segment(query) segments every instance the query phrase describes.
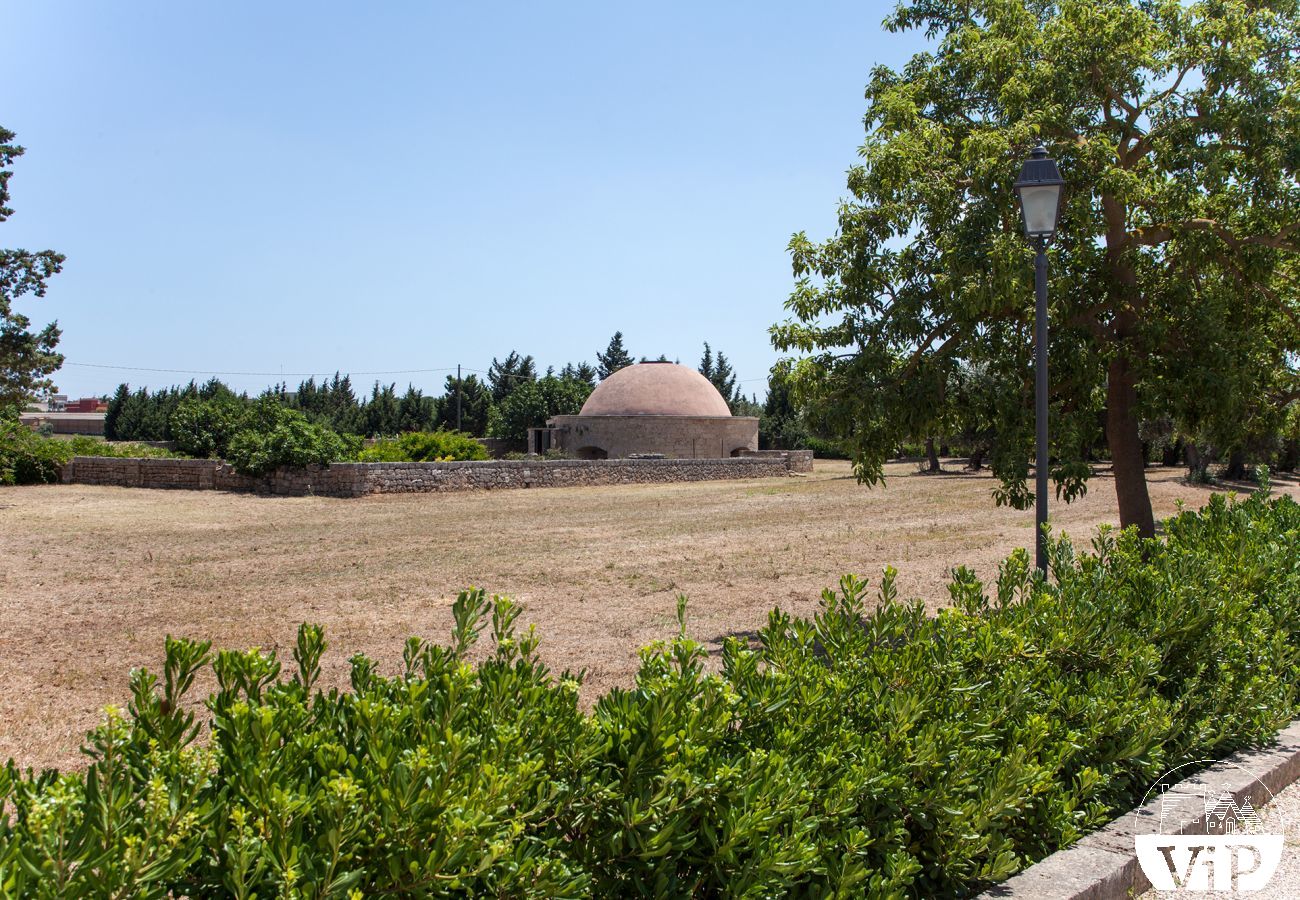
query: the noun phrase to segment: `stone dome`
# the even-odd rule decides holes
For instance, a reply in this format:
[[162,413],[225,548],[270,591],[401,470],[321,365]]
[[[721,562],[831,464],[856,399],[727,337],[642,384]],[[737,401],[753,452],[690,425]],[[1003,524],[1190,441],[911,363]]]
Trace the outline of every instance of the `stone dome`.
[[731,417],[727,403],[713,384],[696,370],[673,363],[647,362],[625,367],[610,375],[595,388],[580,411],[579,416],[641,416]]

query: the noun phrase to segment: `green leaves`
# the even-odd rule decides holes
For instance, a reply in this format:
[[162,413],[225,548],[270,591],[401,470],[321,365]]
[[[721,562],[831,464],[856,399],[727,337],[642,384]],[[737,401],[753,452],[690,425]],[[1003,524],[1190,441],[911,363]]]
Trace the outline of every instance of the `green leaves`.
[[160,448],[136,444],[111,444],[80,435],[69,440],[41,436],[16,420],[7,419],[0,415],[0,484],[34,484],[55,483],[59,480],[62,468],[75,456],[136,457],[171,457],[177,454]]
[[464,432],[441,430],[427,432],[409,432],[395,439],[382,439],[362,450],[357,456],[359,462],[421,462],[483,460],[490,458],[483,444]]
[[229,462],[241,473],[256,476],[266,475],[281,467],[304,467],[310,465],[324,465],[355,456],[360,447],[360,439],[341,436],[324,426],[312,423],[302,413],[284,406],[273,398],[262,398],[250,409],[241,422],[239,429],[229,439],[226,455]]
[[1262,3],[1107,0],[974,0],[962,3],[905,0],[884,24],[888,30],[924,29],[934,45],[898,71],[877,67],[869,78],[861,163],[849,172],[835,235],[818,242],[799,232],[788,245],[796,284],[787,303],[788,319],[771,327],[773,346],[801,359],[788,367],[795,399],[852,451],[861,481],[878,482],[882,463],[903,443],[935,435],[965,436],[988,453],[1000,482],[996,501],[1020,507],[1032,501],[1025,482],[1032,449],[1033,262],[1012,188],[1019,162],[1041,138],[1057,158],[1068,183],[1051,261],[1051,449],[1062,500],[1080,496],[1103,429],[1113,459],[1124,524],[1150,524],[1137,432],[1140,419],[1164,416],[1232,451],[1274,435],[1295,392],[1295,354],[1300,347],[1295,260],[1300,254],[1300,6],[1293,0]]
[[[0,770],[0,892],[7,896],[351,897],[354,893],[471,897],[746,896],[965,897],[1065,845],[1132,805],[1168,767],[1265,741],[1297,711],[1300,657],[1300,505],[1258,493],[1239,503],[1215,495],[1203,511],[1168,520],[1163,542],[1102,530],[1087,553],[1060,539],[1051,546],[1052,582],[1036,574],[1023,551],[1007,559],[989,586],[965,568],[952,573],[952,607],[934,616],[898,596],[895,571],[887,568],[876,586],[847,575],[808,620],[775,609],[753,643],[729,637],[715,671],[703,646],[690,638],[686,599],[677,601],[678,636],[645,649],[635,686],[606,693],[588,715],[577,707],[581,675],[553,675],[538,659],[536,634],[519,630],[520,606],[475,588],[457,595],[446,645],[410,638],[397,674],[362,656],[352,658],[351,690],[317,689],[326,645],[320,626],[301,626],[287,676],[274,652],[210,651],[208,644],[168,638],[163,674],[132,672],[129,718],[113,710],[87,740],[85,772],[23,774],[11,763]],[[203,723],[189,694],[209,663],[218,681]]]
[[549,418],[559,415],[577,415],[592,390],[592,385],[583,380],[547,375],[537,380],[523,381],[509,393],[499,405],[493,407],[488,420],[487,432],[490,436],[508,440],[520,446],[526,441],[529,428],[543,426]]
[[[45,296],[48,280],[60,272],[65,259],[64,255],[50,250],[32,252],[20,249],[0,249],[0,417],[7,417],[10,410],[19,411],[42,392],[54,390],[54,384],[48,376],[58,370],[63,362],[63,355],[54,351],[62,334],[56,324],[52,323],[36,331],[32,331],[30,318],[14,309],[13,302],[29,294],[38,298]],[[15,134],[0,126],[0,224],[14,211],[8,207],[10,168],[14,160],[26,151],[14,142]]]
[[219,394],[208,398],[193,396],[182,400],[170,416],[170,433],[180,452],[193,458],[226,458],[232,438],[246,425],[249,418],[249,403],[233,396]]

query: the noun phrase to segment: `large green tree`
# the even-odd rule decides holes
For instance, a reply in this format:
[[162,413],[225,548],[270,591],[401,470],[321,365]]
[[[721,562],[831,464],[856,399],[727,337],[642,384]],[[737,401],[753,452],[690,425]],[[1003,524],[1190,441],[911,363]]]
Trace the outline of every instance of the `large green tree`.
[[512,350],[502,362],[494,357],[487,374],[487,380],[491,391],[493,403],[500,404],[515,390],[526,382],[537,380],[536,360],[530,355],[522,355]]
[[1111,456],[1122,525],[1154,532],[1138,423],[1146,416],[1165,415],[1222,433],[1242,429],[1261,401],[1285,398],[1300,342],[1297,285],[1284,277],[1288,255],[1300,250],[1300,19],[1296,0],[910,0],[884,22],[889,31],[923,30],[934,45],[898,71],[880,66],[870,76],[861,163],[851,169],[836,236],[819,244],[800,232],[790,244],[798,284],[787,305],[792,317],[772,329],[775,346],[803,358],[787,362],[797,391],[850,442],[861,480],[878,481],[885,457],[905,434],[925,433],[953,417],[953,374],[972,366],[1004,387],[991,414],[999,432],[990,460],[1002,483],[998,499],[1022,507],[1033,502],[1025,486],[1032,441],[1032,251],[1024,237],[1012,186],[1020,162],[1041,139],[1058,159],[1067,184],[1059,233],[1052,250],[1051,337],[1053,476],[1068,496],[1081,490],[1100,421]]
[[767,394],[760,415],[760,449],[802,449],[806,447],[809,436],[801,415],[793,400],[787,377],[780,370],[769,374]]
[[438,426],[450,430],[459,429],[476,437],[485,436],[489,415],[492,409],[492,397],[490,389],[486,383],[478,379],[476,375],[469,374],[458,383],[455,375],[446,376],[444,393],[438,404]]
[[590,364],[584,361],[576,364],[568,362],[561,370],[558,376],[563,379],[574,380],[583,382],[594,388],[598,377],[598,370]]
[[[44,297],[48,279],[59,272],[65,259],[63,255],[50,250],[36,252],[0,249],[0,413],[19,411],[39,394],[53,390],[54,386],[49,376],[63,364],[63,356],[55,351],[61,333],[55,322],[33,332],[30,319],[14,309],[15,301],[27,294]],[[14,143],[15,134],[0,126],[0,222],[5,222],[14,211],[7,205],[9,198],[9,183],[13,161],[24,153],[24,148]]]
[[624,346],[622,331],[617,331],[612,337],[604,353],[597,352],[597,372],[602,381],[618,370],[634,363],[634,359]]
[[547,420],[557,415],[577,415],[593,389],[592,385],[582,380],[558,377],[549,373],[540,379],[525,382],[517,388],[499,405],[493,407],[488,424],[488,436],[507,440],[520,447],[526,443],[529,428],[544,426]]
[[737,388],[737,377],[729,361],[722,352],[714,353],[709,343],[705,342],[702,357],[697,370],[713,383],[730,407],[743,398]]

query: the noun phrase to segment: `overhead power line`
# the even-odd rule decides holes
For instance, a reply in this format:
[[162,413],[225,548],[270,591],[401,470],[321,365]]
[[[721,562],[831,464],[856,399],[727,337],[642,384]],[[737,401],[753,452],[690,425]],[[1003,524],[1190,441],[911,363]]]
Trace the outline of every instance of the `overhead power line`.
[[[426,374],[457,371],[457,366],[395,370],[355,371],[346,372],[339,368],[309,372],[275,372],[196,370],[87,363],[65,361],[62,366],[122,371],[198,376],[238,376],[284,378],[328,377],[336,372],[353,376],[401,375]],[[737,384],[768,380],[767,376],[745,379],[738,379]],[[466,372],[488,375],[489,371],[464,366]],[[526,379],[531,377],[510,373],[499,373],[502,377]]]
[[[71,366],[137,372],[146,372],[189,375],[235,376],[284,377],[304,377],[327,376],[344,370],[339,369],[310,372],[262,372],[240,371],[191,370],[70,362],[64,361],[63,366]],[[455,371],[455,366],[434,368],[351,372],[345,373],[352,376],[415,374]]]

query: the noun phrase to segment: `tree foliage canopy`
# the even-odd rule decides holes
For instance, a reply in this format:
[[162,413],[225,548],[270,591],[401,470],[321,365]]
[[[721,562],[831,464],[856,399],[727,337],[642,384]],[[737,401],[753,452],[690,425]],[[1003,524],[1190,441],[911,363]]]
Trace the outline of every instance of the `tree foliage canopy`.
[[560,370],[559,377],[563,379],[581,381],[594,388],[598,378],[598,369],[585,361],[577,363],[568,363]]
[[624,348],[622,331],[617,331],[611,339],[604,353],[597,352],[597,371],[602,381],[618,370],[634,363],[634,357]]
[[733,406],[742,397],[737,387],[737,377],[729,361],[723,353],[719,352],[715,355],[709,343],[705,341],[703,354],[698,369],[717,389],[729,406]]
[[493,408],[488,425],[488,432],[491,437],[504,439],[521,446],[526,441],[529,428],[543,426],[549,418],[559,415],[577,415],[593,389],[586,381],[548,375],[538,380],[526,382],[509,395],[503,403]]
[[1300,18],[1296,0],[1057,0],[911,0],[885,21],[889,31],[923,29],[935,44],[900,70],[875,68],[867,88],[866,141],[847,181],[851,197],[840,206],[838,234],[820,244],[798,233],[789,244],[798,284],[787,305],[792,317],[772,329],[776,348],[804,357],[787,363],[796,392],[850,440],[861,480],[879,481],[884,459],[905,435],[924,432],[961,411],[949,386],[962,365],[996,386],[994,470],[1003,483],[998,499],[1021,507],[1033,501],[1025,485],[1032,442],[1032,261],[1012,187],[1020,161],[1040,139],[1058,160],[1067,185],[1052,262],[1051,307],[1052,448],[1058,491],[1079,492],[1100,421],[1113,459],[1122,524],[1153,530],[1138,428],[1142,417],[1165,413],[1191,425],[1237,436],[1280,412],[1297,387],[1291,354],[1300,348],[1300,314],[1293,255],[1300,249]]
[[[51,250],[32,252],[20,249],[0,249],[0,411],[19,411],[40,393],[53,390],[54,384],[48,377],[63,364],[63,356],[55,351],[61,333],[56,323],[52,323],[37,331],[32,331],[30,318],[13,309],[14,302],[28,293],[38,298],[45,295],[48,279],[60,271],[66,257]],[[9,182],[13,161],[24,153],[24,148],[14,143],[15,134],[0,126],[0,222],[5,222],[14,211],[7,205],[9,198]]]
[[535,380],[537,376],[535,358],[530,355],[521,356],[518,352],[512,350],[503,361],[499,361],[494,357],[487,374],[488,383],[492,394],[493,403],[499,404],[517,388],[526,382]]
[[448,430],[461,430],[477,437],[485,435],[492,404],[491,389],[473,373],[461,378],[459,386],[455,375],[446,376],[444,393],[439,404],[439,415],[438,426]]

